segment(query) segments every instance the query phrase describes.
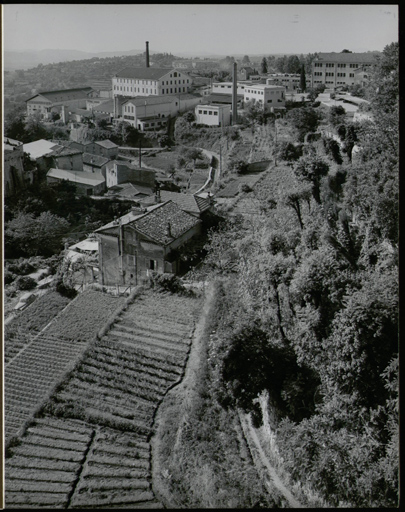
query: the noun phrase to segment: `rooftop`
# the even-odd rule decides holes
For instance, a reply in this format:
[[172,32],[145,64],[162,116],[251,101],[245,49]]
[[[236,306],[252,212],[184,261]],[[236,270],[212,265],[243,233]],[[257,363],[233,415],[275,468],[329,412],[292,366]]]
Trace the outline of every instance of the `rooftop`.
[[177,204],[182,210],[199,214],[205,211],[210,208],[210,204],[208,200],[201,197],[196,196],[192,194],[187,194],[169,191],[161,190],[160,192],[161,198],[164,202],[170,200]]
[[51,101],[57,101],[65,99],[69,99],[82,98],[87,96],[93,89],[90,87],[84,87],[80,88],[68,89],[61,90],[47,91],[39,92],[33,96],[27,99],[26,101],[29,101],[34,98],[38,96],[42,96]]
[[[132,212],[120,218],[121,225],[130,224],[140,233],[162,245],[168,245],[201,222],[201,221],[192,215],[184,211],[172,201],[167,202],[149,207],[145,213]],[[114,221],[95,231],[101,233],[112,228],[117,228],[117,222]],[[170,223],[170,234],[168,228]]]
[[42,139],[36,141],[24,144],[24,152],[28,153],[32,159],[36,159],[46,155],[50,153],[51,151],[59,148],[63,150],[63,146],[54,143],[54,142]]
[[97,144],[107,149],[118,148],[119,146],[110,140],[108,139],[104,139],[106,140],[95,141],[94,144]]
[[145,67],[143,68],[126,68],[121,71],[115,75],[117,77],[128,78],[157,80],[161,78],[167,74],[173,72],[179,73],[179,71],[175,69],[171,68],[161,68]]
[[95,155],[88,153],[84,152],[83,155],[83,164],[90,164],[97,167],[101,167],[111,160],[107,158],[99,155]]
[[314,61],[331,61],[339,63],[374,63],[377,56],[382,54],[379,52],[355,53],[343,53],[331,52],[329,53],[318,53],[317,59],[316,57]]
[[67,180],[67,181],[79,183],[87,185],[95,186],[105,182],[105,178],[101,174],[85,172],[81,171],[77,171],[58,169],[53,168],[48,171],[47,176],[48,177]]

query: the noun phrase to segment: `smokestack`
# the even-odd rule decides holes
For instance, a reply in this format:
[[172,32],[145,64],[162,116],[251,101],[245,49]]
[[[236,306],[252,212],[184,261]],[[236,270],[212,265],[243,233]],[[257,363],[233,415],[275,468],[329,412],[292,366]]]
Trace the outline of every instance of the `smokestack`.
[[234,62],[233,67],[233,77],[232,98],[232,125],[235,125],[237,122],[237,64],[238,63]]
[[146,41],[146,67],[148,68],[150,67],[149,62],[149,43],[150,42]]

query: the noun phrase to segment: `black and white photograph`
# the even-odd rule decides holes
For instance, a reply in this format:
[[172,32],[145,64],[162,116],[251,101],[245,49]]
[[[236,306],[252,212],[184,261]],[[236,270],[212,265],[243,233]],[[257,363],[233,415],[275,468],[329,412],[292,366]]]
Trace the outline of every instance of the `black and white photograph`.
[[1,5],[2,29],[2,401],[3,456],[0,477],[0,509],[160,509],[399,508],[399,6],[394,4],[272,4],[268,3],[168,4],[10,4]]

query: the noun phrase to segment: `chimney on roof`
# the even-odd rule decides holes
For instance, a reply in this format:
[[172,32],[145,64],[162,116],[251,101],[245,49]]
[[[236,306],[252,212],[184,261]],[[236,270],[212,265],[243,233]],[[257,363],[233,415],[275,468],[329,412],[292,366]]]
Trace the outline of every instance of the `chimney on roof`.
[[148,68],[150,67],[149,62],[149,43],[150,42],[146,41],[146,67]]
[[173,237],[172,233],[171,232],[171,225],[169,221],[167,224],[167,226],[166,233],[168,237]]

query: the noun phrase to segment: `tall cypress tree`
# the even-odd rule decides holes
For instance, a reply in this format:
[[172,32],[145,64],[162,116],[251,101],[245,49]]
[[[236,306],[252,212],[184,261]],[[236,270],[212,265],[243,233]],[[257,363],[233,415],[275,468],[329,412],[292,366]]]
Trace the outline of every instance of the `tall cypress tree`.
[[267,61],[265,57],[264,56],[261,62],[261,72],[264,74],[268,72],[268,70]]
[[300,84],[301,91],[304,92],[306,91],[306,82],[305,67],[303,64],[301,67]]

